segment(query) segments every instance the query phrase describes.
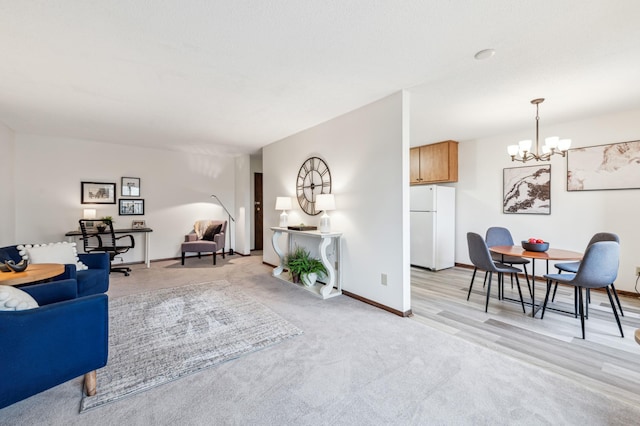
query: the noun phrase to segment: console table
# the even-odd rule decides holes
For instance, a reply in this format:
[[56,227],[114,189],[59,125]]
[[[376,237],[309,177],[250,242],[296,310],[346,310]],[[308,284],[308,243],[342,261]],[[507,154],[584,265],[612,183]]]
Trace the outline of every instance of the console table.
[[[291,248],[293,237],[297,235],[319,239],[318,248],[321,260],[327,271],[327,280],[326,284],[322,285],[317,284],[311,287],[307,287],[302,284],[300,286],[324,299],[337,296],[341,294],[342,279],[341,268],[341,239],[342,233],[333,232],[325,233],[321,233],[318,231],[303,231],[291,230],[287,228],[275,227],[270,227],[273,232],[272,241],[273,248],[280,258],[280,265],[273,269],[273,276],[291,282],[285,277],[281,275],[284,271],[286,254],[279,246],[279,242],[280,236],[284,233],[288,233],[288,247]],[[336,249],[336,266],[332,265],[327,256],[327,249],[334,240]]]
[[[114,234],[119,234],[144,233],[145,238],[144,239],[144,262],[147,268],[150,268],[149,248],[150,246],[150,233],[154,231],[150,228],[128,228],[126,229],[114,229]],[[67,232],[65,235],[68,239],[69,242],[73,242],[75,237],[82,237],[82,232],[79,230]],[[93,234],[109,234],[105,232],[101,233],[96,230],[91,232]]]

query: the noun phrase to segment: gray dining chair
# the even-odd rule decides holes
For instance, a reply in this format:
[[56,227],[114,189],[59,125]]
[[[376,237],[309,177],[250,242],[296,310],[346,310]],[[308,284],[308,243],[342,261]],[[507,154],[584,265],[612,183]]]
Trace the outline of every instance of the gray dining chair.
[[523,271],[515,267],[496,262],[492,258],[488,247],[483,237],[478,234],[468,231],[467,236],[469,255],[471,261],[475,268],[472,277],[468,293],[467,300],[469,299],[477,270],[481,270],[485,271],[489,274],[487,287],[485,307],[485,312],[488,312],[488,304],[490,296],[491,284],[493,273],[496,273],[498,277],[498,298],[502,300],[503,296],[504,274],[510,274],[513,278],[514,274],[523,311],[525,312],[524,302],[517,274]]
[[[588,244],[587,247],[597,242],[604,241],[613,241],[619,244],[619,236],[613,233],[601,232],[593,235]],[[558,273],[566,272],[571,273],[576,273],[580,265],[580,261],[576,261],[574,262],[558,263],[554,266],[558,269]],[[622,317],[624,314],[619,297],[615,288],[614,283],[611,283],[611,287]],[[555,299],[556,293],[558,285],[556,284],[554,287],[552,298],[552,303]],[[587,302],[590,303],[590,294],[587,289]],[[577,295],[574,294],[574,304],[577,304]],[[588,303],[586,306],[586,316],[588,319]]]
[[[487,246],[490,248],[496,246],[514,246],[514,241],[510,232],[507,228],[501,227],[491,227],[487,229],[485,238]],[[522,257],[506,255],[502,255],[497,253],[491,253],[492,259],[496,262],[498,262],[512,266],[515,265],[522,265],[530,294],[532,294],[528,273],[526,265],[530,263],[530,261]]]
[[614,282],[617,277],[619,262],[619,244],[614,241],[601,241],[588,246],[587,250],[582,260],[576,273],[556,274],[545,274],[544,276],[547,280],[547,288],[541,316],[543,319],[551,290],[552,283],[560,283],[576,287],[583,339],[585,338],[585,323],[584,306],[582,293],[582,289],[605,288],[622,337],[624,336],[620,321],[609,287]]

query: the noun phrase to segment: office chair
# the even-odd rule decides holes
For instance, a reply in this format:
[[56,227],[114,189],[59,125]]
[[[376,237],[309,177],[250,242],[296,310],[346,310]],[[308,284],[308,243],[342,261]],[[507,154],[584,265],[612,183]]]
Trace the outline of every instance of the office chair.
[[[82,234],[83,248],[86,253],[97,252],[105,252],[109,254],[111,264],[110,268],[110,272],[122,272],[125,276],[129,276],[130,268],[125,266],[114,266],[113,263],[115,257],[126,252],[135,247],[135,241],[133,236],[128,234],[116,237],[112,221],[103,221],[106,227],[105,232],[99,232],[88,226],[87,222],[94,222],[97,220],[92,220],[80,219],[79,222]],[[130,239],[128,245],[119,241],[126,238]]]

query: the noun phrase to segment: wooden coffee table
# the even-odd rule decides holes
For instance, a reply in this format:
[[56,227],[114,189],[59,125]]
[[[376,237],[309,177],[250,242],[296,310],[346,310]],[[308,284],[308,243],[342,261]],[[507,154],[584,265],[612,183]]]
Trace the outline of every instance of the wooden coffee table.
[[63,264],[29,264],[24,272],[0,272],[0,285],[10,285],[12,286],[31,283],[45,280],[59,275],[63,273],[65,268]]

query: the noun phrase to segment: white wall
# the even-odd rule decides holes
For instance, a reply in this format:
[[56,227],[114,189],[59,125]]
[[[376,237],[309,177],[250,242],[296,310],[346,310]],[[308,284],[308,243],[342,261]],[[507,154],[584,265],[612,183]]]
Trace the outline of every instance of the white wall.
[[15,136],[13,131],[0,122],[0,182],[2,182],[0,209],[0,246],[12,245],[15,240],[15,176],[14,160],[15,156]]
[[[152,260],[177,257],[185,234],[191,230],[195,220],[206,218],[227,219],[226,212],[209,197],[215,193],[225,204],[230,211],[234,211],[234,158],[191,154],[82,140],[34,135],[17,134],[15,162],[16,188],[16,236],[10,243],[21,242],[39,243],[64,240],[64,233],[78,228],[78,219],[82,217],[83,208],[96,208],[98,217],[109,215],[114,216],[116,228],[129,228],[133,219],[143,219],[152,230],[150,256]],[[113,182],[117,184],[117,198],[120,199],[120,183],[123,176],[141,178],[141,199],[145,199],[145,216],[119,216],[116,204],[82,205],[80,195],[81,181]],[[123,256],[125,262],[143,260],[141,233],[136,235],[136,250]]]
[[[408,162],[409,140],[405,129],[408,125],[407,93],[398,93],[267,146],[263,148],[264,194],[264,261],[271,264],[278,264],[279,260],[270,243],[272,234],[269,227],[278,225],[280,212],[273,209],[276,196],[293,196],[294,209],[289,212],[289,223],[318,224],[320,216],[307,216],[298,206],[295,196],[295,183],[299,168],[306,159],[312,156],[322,157],[327,163],[332,174],[332,191],[335,195],[337,209],[331,213],[332,230],[343,232],[343,289],[402,312],[409,310],[409,279],[408,256],[403,237],[408,237]],[[381,273],[388,275],[388,286],[381,285]]]
[[[237,191],[235,202],[236,207],[234,215],[236,220],[234,224],[233,235],[233,239],[235,243],[232,247],[240,254],[249,255],[251,246],[250,237],[252,219],[251,214],[252,211],[251,206],[252,193],[248,190],[244,191]],[[235,181],[237,186],[243,188],[250,188],[252,179],[250,159],[250,155],[242,155],[235,158]]]
[[[510,229],[516,243],[533,236],[550,242],[551,246],[583,252],[591,236],[597,232],[613,232],[619,235],[621,240],[621,260],[616,289],[634,291],[636,265],[640,266],[640,230],[637,225],[640,208],[640,190],[566,192],[566,159],[556,155],[551,159],[551,215],[522,215],[502,213],[502,183],[503,168],[524,166],[522,163],[511,162],[505,147],[522,139],[532,139],[533,127],[516,133],[463,142],[459,146],[459,178],[457,195],[456,261],[470,265],[467,249],[466,232],[473,231],[483,235],[489,226],[504,226]],[[556,135],[571,138],[573,147],[592,146],[640,139],[637,124],[640,120],[640,110],[636,110],[552,126],[541,126],[541,141],[545,136]],[[544,270],[541,261],[538,271]]]

